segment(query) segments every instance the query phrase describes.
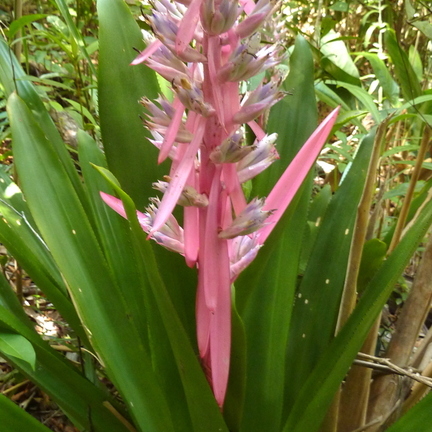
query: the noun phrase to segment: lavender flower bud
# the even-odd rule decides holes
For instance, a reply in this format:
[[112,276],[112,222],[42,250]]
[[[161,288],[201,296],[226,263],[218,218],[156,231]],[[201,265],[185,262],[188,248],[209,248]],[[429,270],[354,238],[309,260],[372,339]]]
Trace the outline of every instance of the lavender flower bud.
[[256,144],[254,146],[254,150],[237,163],[237,172],[240,182],[243,183],[253,178],[264,170],[274,162],[279,156],[275,148],[274,144],[277,138],[277,134],[266,135],[266,136]]
[[240,215],[236,217],[232,224],[227,228],[219,233],[219,238],[227,239],[231,239],[238,236],[249,234],[259,229],[265,225],[265,221],[275,210],[263,211],[262,209],[264,205],[264,198],[260,199],[256,198],[249,203]]
[[172,83],[173,88],[177,93],[179,98],[185,107],[203,116],[204,117],[208,117],[214,114],[215,112],[214,108],[208,103],[204,102],[204,98],[202,90],[194,83],[192,83],[188,80],[183,78],[179,80],[174,80]]
[[270,0],[259,0],[251,14],[238,24],[234,30],[237,35],[242,39],[247,37],[254,33],[265,21],[268,16],[274,11],[274,6]]
[[254,150],[255,146],[244,146],[243,143],[244,141],[243,134],[236,132],[231,136],[224,140],[221,145],[216,147],[210,154],[210,159],[215,163],[233,163],[237,162],[241,160],[247,155]]
[[272,82],[258,88],[249,94],[241,109],[233,116],[233,121],[240,124],[249,122],[254,119],[275,104],[284,97],[287,93],[279,91],[277,86]]
[[256,242],[256,236],[239,236],[233,239],[230,250],[230,274],[231,280],[234,280],[255,258],[262,245],[258,245]]
[[[187,207],[193,206],[195,207],[202,208],[208,206],[208,199],[206,195],[198,193],[195,188],[189,186],[185,186],[179,199],[177,203],[182,206]],[[163,181],[159,181],[152,184],[153,188],[163,193],[167,191],[169,185],[169,181],[165,182]],[[170,180],[169,176],[165,177]]]
[[217,0],[215,5],[215,0],[204,0],[201,7],[201,22],[203,29],[210,35],[215,36],[226,32],[232,28],[238,16],[238,3],[234,0]]

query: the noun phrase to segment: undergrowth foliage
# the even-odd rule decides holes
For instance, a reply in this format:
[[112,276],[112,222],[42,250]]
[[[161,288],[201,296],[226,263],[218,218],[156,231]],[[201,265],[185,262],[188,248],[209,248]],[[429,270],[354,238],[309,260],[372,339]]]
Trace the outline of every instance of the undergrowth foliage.
[[[0,173],[0,238],[8,257],[1,263],[8,270],[13,259],[17,261],[18,275],[0,274],[0,356],[54,400],[77,429],[84,431],[296,431],[421,430],[431,421],[430,360],[427,354],[432,335],[426,326],[431,297],[432,241],[427,237],[432,221],[430,138],[432,97],[430,87],[432,36],[429,5],[408,0],[396,6],[383,1],[319,3],[254,1],[200,0],[127,5],[121,0],[70,3],[56,0],[55,5],[38,4],[27,10],[5,5],[0,11],[8,26],[0,43],[0,91],[4,95],[0,123],[4,165]],[[22,279],[31,281],[63,319],[65,335],[44,342],[22,305],[35,298]],[[7,395],[0,396],[0,416],[8,432],[48,429],[9,400],[19,376],[14,373],[4,380]],[[397,380],[394,371],[409,378],[408,386]],[[50,314],[36,309],[39,324]],[[62,347],[80,355],[64,357]]]

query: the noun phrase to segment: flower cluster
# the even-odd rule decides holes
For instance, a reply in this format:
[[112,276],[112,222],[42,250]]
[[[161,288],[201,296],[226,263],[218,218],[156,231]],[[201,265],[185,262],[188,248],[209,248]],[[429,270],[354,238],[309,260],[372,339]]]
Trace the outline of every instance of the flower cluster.
[[[256,4],[251,0],[183,0],[176,2],[157,0],[148,21],[156,37],[132,63],[145,63],[171,83],[174,99],[170,102],[161,96],[155,102],[143,98],[141,102],[147,110],[145,125],[153,134],[152,142],[159,150],[159,163],[169,157],[172,161],[169,174],[153,186],[164,195],[161,200],[154,199],[146,213],[138,213],[140,224],[149,236],[164,247],[184,255],[187,265],[198,268],[198,282],[196,311],[198,344],[203,366],[219,406],[223,406],[228,380],[231,338],[231,284],[252,261],[291,200],[321,149],[337,115],[334,111],[314,133],[267,198],[255,198],[248,204],[241,185],[260,173],[278,158],[275,146],[276,134],[265,135],[262,115],[286,95],[279,88],[281,80],[273,70],[285,57],[276,33],[270,40],[268,30],[264,42],[260,29],[276,8],[270,0],[259,0]],[[241,82],[265,71],[263,83],[244,94],[240,94]],[[125,213],[120,200],[105,194],[101,194],[106,203],[125,218]],[[172,214],[176,204],[184,207],[184,224],[181,228]],[[252,145],[245,144],[244,124],[249,125],[257,138]]]

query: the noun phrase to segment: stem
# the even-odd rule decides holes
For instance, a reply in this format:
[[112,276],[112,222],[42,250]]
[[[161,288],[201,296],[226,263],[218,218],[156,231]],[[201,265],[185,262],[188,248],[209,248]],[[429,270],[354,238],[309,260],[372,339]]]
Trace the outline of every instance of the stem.
[[[419,333],[429,311],[432,298],[432,235],[430,235],[411,290],[396,324],[396,328],[389,345],[386,356],[391,362],[398,366],[403,367],[408,364],[415,344],[418,338]],[[396,380],[391,376],[380,376],[375,379],[372,389],[373,393],[373,404],[371,404],[371,419],[383,418],[387,418],[391,411],[393,406],[397,403],[399,398],[403,400],[404,392],[401,380]]]
[[[390,116],[379,125],[374,143],[374,147],[368,169],[365,187],[359,204],[354,232],[350,252],[346,278],[336,330],[338,333],[346,322],[354,309],[357,301],[357,282],[363,250],[369,223],[369,214],[373,197],[375,193],[376,174],[380,158],[382,146]],[[348,432],[354,429],[365,425],[370,382],[371,376],[371,371],[353,366],[348,375],[345,386],[341,395],[339,408],[340,412],[339,425],[339,431]],[[379,321],[376,321],[369,333],[368,337],[363,346],[362,351],[372,354],[376,343],[377,328],[379,328]]]
[[429,144],[431,133],[431,128],[426,124],[424,131],[419,151],[406,195],[404,200],[402,206],[395,230],[388,252],[390,254],[399,242],[402,235],[403,230],[405,226],[409,210],[413,197],[416,185]]
[[[20,62],[21,55],[22,49],[22,43],[21,41],[22,33],[21,29],[16,33],[15,38],[16,42],[14,45],[14,53],[19,62]],[[14,19],[15,21],[20,19],[23,15],[23,0],[15,0],[14,7]]]
[[372,199],[375,192],[376,173],[381,152],[381,146],[388,123],[389,117],[380,124],[374,143],[374,148],[368,170],[366,184],[358,208],[355,228],[351,245],[346,277],[336,331],[338,333],[347,320],[354,309],[357,299],[357,281],[364,244],[367,230]]

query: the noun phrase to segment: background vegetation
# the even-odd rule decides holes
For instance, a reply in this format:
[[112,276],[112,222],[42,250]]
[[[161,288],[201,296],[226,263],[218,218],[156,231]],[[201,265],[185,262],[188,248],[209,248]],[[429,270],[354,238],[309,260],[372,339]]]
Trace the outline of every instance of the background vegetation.
[[[321,118],[338,105],[342,106],[333,137],[287,215],[277,243],[275,239],[259,253],[263,256],[236,282],[239,329],[234,329],[238,377],[255,377],[251,382],[231,383],[232,392],[223,419],[199,382],[193,390],[207,395],[194,410],[206,412],[212,429],[202,429],[204,420],[185,402],[187,390],[168,390],[182,385],[171,363],[161,363],[160,370],[149,359],[148,368],[163,377],[162,391],[146,372],[135,386],[154,387],[153,395],[165,395],[177,430],[312,431],[430,431],[432,398],[426,397],[432,384],[432,334],[430,316],[432,289],[432,239],[426,235],[431,224],[432,148],[432,10],[428,2],[383,0],[347,1],[286,1],[280,5],[286,31],[283,44],[290,56],[281,69],[285,76],[284,89],[291,94],[270,111],[267,130],[279,132],[281,164],[252,185],[253,192],[263,197]],[[1,392],[0,416],[10,421],[10,430],[56,430],[171,430],[156,418],[151,429],[150,414],[134,412],[127,402],[139,396],[130,387],[134,361],[139,361],[140,331],[147,323],[138,321],[126,338],[120,329],[127,311],[138,317],[149,301],[158,311],[148,322],[164,322],[164,328],[150,337],[171,341],[152,351],[153,360],[177,353],[172,337],[192,344],[187,362],[194,353],[193,302],[196,276],[185,269],[174,275],[164,263],[166,252],[137,244],[131,253],[123,251],[121,239],[130,243],[128,224],[106,215],[96,200],[97,191],[108,187],[121,195],[118,185],[110,178],[106,182],[88,163],[110,168],[138,208],[142,209],[162,168],[137,169],[143,158],[157,160],[139,143],[146,140],[138,100],[141,96],[156,97],[158,87],[169,94],[168,85],[146,71],[129,68],[134,48],[143,49],[138,28],[149,29],[141,15],[148,12],[149,5],[104,1],[21,1],[1,4],[0,78],[1,208],[2,274],[0,278],[0,314]],[[85,323],[118,335],[101,350],[125,350],[110,363],[98,357],[82,326],[82,314]],[[76,271],[89,286],[118,284],[110,293],[89,290],[88,305],[73,305],[67,290],[74,290]],[[81,218],[87,238],[75,240],[59,226]],[[158,275],[134,268],[141,256],[157,260]],[[163,318],[173,307],[184,332],[178,335]],[[37,187],[51,197],[49,213],[36,205]],[[291,254],[285,272],[277,272],[270,259],[286,256],[287,247]],[[144,299],[125,289],[128,284],[151,286]],[[9,401],[14,400],[39,420],[19,416]],[[103,303],[99,324],[90,320],[91,308]],[[166,286],[167,301],[158,299],[153,286]],[[28,149],[26,142],[41,142],[49,150]],[[111,273],[94,256],[103,254]],[[114,227],[120,234],[116,241],[108,236]],[[34,191],[25,173],[37,180]],[[191,362],[189,372],[195,374],[198,362]],[[61,240],[49,238],[51,229]],[[18,179],[15,161],[22,166]],[[175,291],[182,285],[182,297]],[[185,420],[180,413],[191,412]],[[120,365],[122,373],[112,372]]]

